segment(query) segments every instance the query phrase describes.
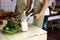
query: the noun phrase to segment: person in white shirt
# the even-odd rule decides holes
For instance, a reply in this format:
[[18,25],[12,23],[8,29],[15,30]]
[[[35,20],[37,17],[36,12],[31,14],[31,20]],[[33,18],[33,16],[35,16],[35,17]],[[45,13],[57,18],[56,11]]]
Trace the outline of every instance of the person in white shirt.
[[[47,23],[50,13],[50,11],[48,7],[45,12],[44,20],[43,25],[43,29],[46,30],[47,30]],[[50,2],[48,6],[52,7],[53,6],[52,3],[54,3],[54,6],[56,1],[54,0],[50,0]]]
[[[42,28],[43,20],[44,18],[45,11],[47,8],[49,4],[49,0],[29,0],[29,1],[27,1],[28,3],[25,2],[25,4],[27,4],[26,10],[23,10],[27,12],[27,8],[29,10],[29,13],[33,9],[33,12],[35,15],[34,15],[35,17],[34,21],[36,22],[34,24],[36,24],[38,27]],[[31,5],[28,5],[28,3]],[[43,3],[41,1],[43,1]],[[22,6],[25,7],[22,5]],[[19,9],[18,7],[17,8]],[[21,0],[20,0],[21,1]],[[25,1],[26,1],[26,0]],[[29,1],[30,1],[30,2]],[[31,1],[32,1],[32,2]],[[43,4],[43,5],[42,4]],[[21,5],[20,5],[21,6]],[[42,8],[42,9],[41,9]],[[30,10],[29,9],[30,9]]]
[[[40,26],[45,30],[47,29],[47,21],[48,21],[48,18],[50,14],[48,6],[51,6],[52,7],[52,3],[54,3],[55,2],[55,0],[39,0],[43,4],[42,10],[40,10],[40,12],[38,14],[35,14],[35,16],[36,18],[34,18],[38,20],[41,17],[41,19],[38,22],[40,21],[40,23],[41,25],[39,25]],[[35,0],[32,0],[32,3],[31,3],[29,12],[31,12],[34,8],[35,5],[34,4],[35,4]],[[41,26],[42,25],[41,19],[43,20],[43,18],[42,15],[44,15],[44,22],[43,22],[43,26]],[[27,0],[24,0],[26,5],[27,5]],[[30,0],[31,1],[31,0]],[[37,1],[38,1],[38,0]],[[37,26],[38,26],[38,25]]]
[[15,19],[17,22],[19,18],[21,18],[24,11],[25,11],[27,14],[30,9],[32,0],[17,0],[16,12],[18,14],[15,18]]
[[[44,14],[47,15],[49,15],[49,12],[48,7],[50,0],[35,0],[31,3],[34,5],[31,6],[33,10],[32,12],[36,15],[33,16],[35,16],[34,23],[35,25],[41,28],[42,28],[43,21],[44,19]],[[48,12],[46,14],[45,11],[46,9]],[[42,3],[43,5],[44,6],[41,5]],[[42,6],[42,7],[41,8],[41,6]]]

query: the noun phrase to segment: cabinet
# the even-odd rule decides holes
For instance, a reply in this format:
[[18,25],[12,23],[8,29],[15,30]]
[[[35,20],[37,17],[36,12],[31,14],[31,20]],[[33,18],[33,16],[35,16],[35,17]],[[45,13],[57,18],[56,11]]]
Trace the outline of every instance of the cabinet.
[[5,11],[10,11],[14,12],[15,10],[17,0],[1,0],[1,9],[3,9]]

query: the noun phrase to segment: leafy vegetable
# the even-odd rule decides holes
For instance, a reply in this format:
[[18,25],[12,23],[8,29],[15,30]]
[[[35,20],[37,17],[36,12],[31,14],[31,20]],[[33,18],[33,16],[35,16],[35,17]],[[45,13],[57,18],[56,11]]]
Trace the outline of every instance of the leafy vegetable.
[[3,28],[3,32],[10,34],[13,34],[19,31],[21,30],[19,29],[21,29],[19,25],[15,23],[10,20],[9,22],[8,20],[8,24]]
[[11,28],[10,29],[14,27],[15,23],[11,20],[9,20],[7,26],[7,27]]

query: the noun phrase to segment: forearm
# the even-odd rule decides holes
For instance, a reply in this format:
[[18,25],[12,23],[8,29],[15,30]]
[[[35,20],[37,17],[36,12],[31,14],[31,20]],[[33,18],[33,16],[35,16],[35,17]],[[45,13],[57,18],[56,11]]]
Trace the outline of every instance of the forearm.
[[31,4],[32,0],[27,0],[27,7],[25,9],[26,12],[28,12],[31,6]]
[[40,10],[40,15],[43,15],[49,4],[50,0],[44,0],[43,6],[41,12]]

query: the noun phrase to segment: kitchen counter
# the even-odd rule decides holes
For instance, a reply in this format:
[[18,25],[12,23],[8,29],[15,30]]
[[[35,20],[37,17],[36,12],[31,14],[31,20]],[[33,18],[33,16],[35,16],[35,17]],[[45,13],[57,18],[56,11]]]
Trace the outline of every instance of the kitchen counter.
[[29,26],[29,30],[27,32],[23,32],[21,31],[15,34],[11,35],[3,34],[0,30],[0,40],[47,40],[47,32],[44,30],[36,26],[30,25]]
[[59,19],[60,19],[60,15],[56,15],[58,16],[52,16],[48,18],[48,21]]

